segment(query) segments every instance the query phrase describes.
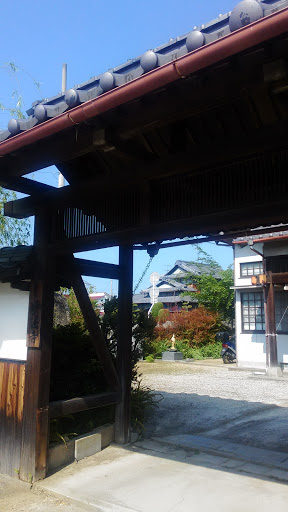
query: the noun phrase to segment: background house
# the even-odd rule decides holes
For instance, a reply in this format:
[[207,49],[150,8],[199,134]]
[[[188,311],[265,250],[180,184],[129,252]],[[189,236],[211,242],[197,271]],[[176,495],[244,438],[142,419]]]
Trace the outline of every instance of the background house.
[[[192,281],[191,274],[195,275],[199,275],[204,272],[211,272],[211,269],[208,265],[191,263],[186,261],[177,260],[174,265],[165,275],[161,276],[156,286],[159,292],[158,302],[162,302],[165,309],[167,309],[172,312],[181,310],[184,303],[189,303],[190,307],[194,308],[198,307],[197,295],[198,291]],[[151,306],[151,299],[149,293],[151,286],[138,293],[133,296],[133,303],[137,305],[140,309],[144,309],[148,311]],[[194,292],[193,296],[189,295],[185,295],[185,292]]]
[[89,294],[90,299],[97,302],[97,308],[99,311],[100,316],[103,316],[104,314],[104,305],[105,301],[111,298],[111,295],[105,292],[94,292]]
[[[267,364],[266,357],[266,326],[267,316],[265,312],[264,289],[260,283],[252,284],[251,277],[264,275],[266,271],[279,275],[288,271],[288,231],[265,235],[256,235],[246,238],[240,238],[233,241],[234,251],[234,273],[236,336],[238,367],[254,367],[265,368]],[[274,285],[275,308],[278,364],[288,363],[288,286],[283,283]]]

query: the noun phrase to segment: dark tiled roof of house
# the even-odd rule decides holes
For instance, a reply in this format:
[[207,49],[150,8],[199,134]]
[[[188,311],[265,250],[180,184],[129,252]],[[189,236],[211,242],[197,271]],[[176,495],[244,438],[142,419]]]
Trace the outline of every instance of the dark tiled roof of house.
[[[255,234],[249,234],[249,236],[244,237],[240,237],[233,240],[233,243],[247,243],[249,240],[261,242],[263,240],[267,241],[271,240],[272,241],[276,239],[287,238],[288,238],[288,231],[286,230],[281,230],[274,232],[269,232],[265,233],[257,234],[257,230],[255,230]],[[267,230],[269,229],[268,227]]]
[[23,246],[9,247],[5,247],[0,249],[0,269],[9,268],[13,268],[20,264],[25,262],[32,256],[33,250],[33,246],[27,246],[21,245]]

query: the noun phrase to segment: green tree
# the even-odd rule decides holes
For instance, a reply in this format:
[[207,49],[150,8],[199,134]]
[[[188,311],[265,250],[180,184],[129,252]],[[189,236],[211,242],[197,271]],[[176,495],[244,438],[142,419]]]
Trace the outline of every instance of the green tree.
[[3,189],[0,185],[0,247],[9,246],[23,245],[27,244],[29,240],[30,232],[31,227],[28,219],[14,219],[4,216],[4,204],[9,201],[17,199],[16,193]]
[[151,315],[157,322],[159,311],[164,308],[163,303],[161,302],[156,302],[152,307],[151,311]]
[[[29,241],[31,226],[29,220],[25,219],[13,219],[4,216],[4,204],[9,201],[18,199],[16,193],[5,190],[0,185],[0,247],[7,246],[25,245]],[[11,81],[12,89],[10,98],[6,101],[0,100],[0,110],[7,113],[12,117],[16,117],[22,119],[26,117],[23,111],[24,105],[20,84],[21,80],[19,77],[27,77],[38,90],[41,85],[32,76],[13,62],[8,62],[0,65],[1,76],[2,80],[7,79]]]
[[[186,280],[195,284],[199,293],[197,296],[198,304],[202,305],[209,310],[218,313],[222,321],[228,322],[232,328],[235,316],[234,303],[234,290],[230,288],[233,286],[233,270],[230,265],[225,271],[221,267],[216,261],[201,248],[197,247],[198,253],[198,257],[197,261],[191,262],[199,267],[201,271],[201,275],[191,274],[190,273]],[[193,295],[195,298],[195,292],[185,292],[185,295]]]
[[0,68],[2,80],[10,80],[12,88],[11,97],[4,102],[0,100],[0,110],[7,113],[11,116],[21,119],[25,118],[25,115],[23,111],[24,103],[21,91],[21,83],[23,78],[27,78],[39,91],[40,87],[40,83],[32,76],[26,71],[14,63],[10,61],[11,62],[6,62],[1,65],[0,64]]

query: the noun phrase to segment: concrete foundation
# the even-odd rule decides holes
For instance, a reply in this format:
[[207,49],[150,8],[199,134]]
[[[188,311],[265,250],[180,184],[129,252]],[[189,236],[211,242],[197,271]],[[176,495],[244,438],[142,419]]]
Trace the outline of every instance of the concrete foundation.
[[76,437],[75,439],[67,441],[66,444],[62,443],[49,447],[48,464],[49,471],[53,471],[56,468],[70,464],[76,460],[80,460],[86,457],[96,454],[111,444],[115,440],[114,424],[109,424],[102,426],[95,429],[91,432],[85,435]]
[[166,352],[162,352],[162,360],[165,361],[176,361],[183,360],[183,353],[178,351],[164,351]]

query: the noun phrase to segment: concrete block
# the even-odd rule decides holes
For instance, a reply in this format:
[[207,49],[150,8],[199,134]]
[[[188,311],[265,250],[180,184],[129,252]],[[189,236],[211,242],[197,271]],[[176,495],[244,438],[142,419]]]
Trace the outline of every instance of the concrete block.
[[95,454],[101,451],[101,433],[95,433],[91,435],[86,435],[79,438],[75,439],[75,459],[78,461],[84,458]]
[[182,352],[174,351],[164,351],[166,352],[162,352],[162,360],[165,361],[174,361],[183,360],[183,354]]
[[115,441],[115,429],[114,424],[105,424],[107,425],[100,426],[93,430],[93,433],[96,433],[101,434],[101,451]]
[[107,424],[97,428],[88,434],[76,438],[67,442],[65,446],[64,442],[50,447],[48,455],[48,465],[49,471],[53,470],[58,467],[68,465],[76,460],[80,460],[88,456],[95,454],[113,443],[115,439],[115,433],[114,424]]
[[66,442],[66,444],[62,443],[50,447],[48,453],[48,467],[49,471],[56,469],[58,467],[70,464],[74,461],[75,443],[74,439]]
[[282,372],[281,368],[277,366],[278,367],[271,367],[267,368],[266,375],[269,377],[278,378],[282,376]]

